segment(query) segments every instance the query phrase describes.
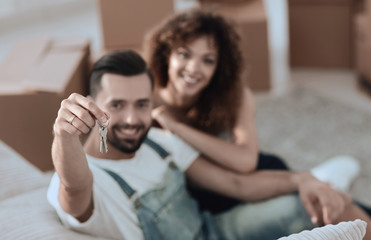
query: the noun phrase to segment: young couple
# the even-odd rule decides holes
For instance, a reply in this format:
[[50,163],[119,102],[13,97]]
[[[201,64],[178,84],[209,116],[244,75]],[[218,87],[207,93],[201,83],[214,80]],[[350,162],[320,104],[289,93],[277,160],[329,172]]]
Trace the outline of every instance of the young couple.
[[[333,223],[360,218],[370,223],[370,218],[344,194],[323,183],[307,172],[291,172],[286,170],[283,162],[276,158],[258,154],[258,143],[254,122],[254,104],[251,92],[243,88],[240,78],[241,60],[238,44],[238,36],[222,17],[196,10],[192,10],[175,15],[152,32],[145,45],[150,72],[142,58],[133,51],[120,51],[111,53],[101,58],[93,67],[90,79],[90,95],[86,97],[74,93],[62,102],[54,127],[53,160],[56,171],[48,190],[48,200],[55,208],[63,224],[74,230],[101,237],[117,239],[274,239],[322,224]],[[109,153],[100,153],[98,124],[108,124],[107,144]],[[198,189],[208,190],[216,194],[206,204]],[[228,205],[224,201],[212,205],[220,195],[227,197]],[[80,135],[90,133],[84,145],[79,140]],[[153,118],[165,130],[151,127]],[[186,189],[187,181],[191,192],[200,201],[195,201]]]

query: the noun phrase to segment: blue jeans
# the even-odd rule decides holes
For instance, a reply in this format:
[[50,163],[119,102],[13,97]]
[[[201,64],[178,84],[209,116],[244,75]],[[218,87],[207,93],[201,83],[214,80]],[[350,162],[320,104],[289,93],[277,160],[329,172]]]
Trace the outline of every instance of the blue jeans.
[[228,239],[269,240],[275,239],[315,227],[312,223],[297,194],[292,194],[278,197],[265,201],[255,203],[241,204],[226,212],[213,216],[215,228],[222,234],[224,239]]

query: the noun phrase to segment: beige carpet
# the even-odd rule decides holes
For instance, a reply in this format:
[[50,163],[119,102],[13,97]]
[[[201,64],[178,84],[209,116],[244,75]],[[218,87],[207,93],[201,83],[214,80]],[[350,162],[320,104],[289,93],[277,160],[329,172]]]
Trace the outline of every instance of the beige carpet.
[[366,203],[371,206],[371,115],[349,107],[329,99],[320,96],[310,90],[303,89],[296,89],[280,97],[265,98],[257,99],[257,113],[256,120],[259,134],[260,144],[260,148],[264,151],[276,154],[284,158],[292,170],[307,170],[325,160],[337,155],[346,154],[353,156],[360,161],[362,168],[360,175],[351,187],[351,195],[356,199]]

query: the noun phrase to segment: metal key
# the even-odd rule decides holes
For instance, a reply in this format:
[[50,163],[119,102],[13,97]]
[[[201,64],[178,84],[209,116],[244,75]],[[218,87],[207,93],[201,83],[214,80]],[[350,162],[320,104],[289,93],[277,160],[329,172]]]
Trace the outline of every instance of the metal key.
[[107,125],[103,125],[98,122],[99,126],[100,143],[100,151],[101,153],[106,152],[108,152],[107,143],[107,137],[108,127],[108,123]]

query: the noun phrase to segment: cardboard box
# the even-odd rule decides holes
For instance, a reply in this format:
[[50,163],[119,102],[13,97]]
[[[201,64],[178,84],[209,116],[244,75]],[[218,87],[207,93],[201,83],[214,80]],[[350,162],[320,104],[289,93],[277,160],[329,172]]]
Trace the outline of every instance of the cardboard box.
[[371,96],[371,64],[370,66],[371,60],[371,13],[370,9],[365,8],[364,11],[358,13],[354,18],[354,22],[355,56],[355,69],[359,86],[364,92]]
[[198,0],[201,4],[206,3],[216,3],[233,4],[240,4],[245,3],[249,1],[254,1],[252,0]]
[[3,115],[0,119],[0,139],[10,146],[37,167],[44,171],[49,170],[53,168],[51,157],[52,131],[52,127],[56,117],[62,99],[68,97],[70,93],[75,92],[86,94],[87,88],[89,49],[90,44],[88,40],[68,41],[56,41],[45,39],[37,39],[25,40],[17,44],[5,59],[0,66],[0,111]]
[[357,14],[354,18],[354,29],[355,51],[355,69],[358,75],[361,75],[371,80],[371,25],[369,20],[370,16],[360,13],[362,14]]
[[137,1],[133,0],[126,1],[110,0],[112,1],[102,0],[98,1],[100,20],[100,24],[103,41],[103,48],[110,49],[114,49],[121,48],[126,46],[129,47],[141,45],[146,32],[166,17],[174,12],[174,5],[173,0],[164,0],[160,1],[146,0]]
[[[235,23],[238,31],[241,37],[241,49],[243,52],[245,63],[243,77],[245,80],[247,86],[256,91],[269,90],[272,86],[270,75],[270,60],[268,36],[268,22],[266,13],[263,2],[262,0],[254,0],[241,4],[220,4],[212,6],[213,10]],[[205,8],[210,8],[210,6],[205,4],[201,6]]]
[[295,67],[332,67],[349,68],[353,66],[352,59],[352,35],[351,22],[353,7],[353,0],[289,0],[290,57],[291,65]]

